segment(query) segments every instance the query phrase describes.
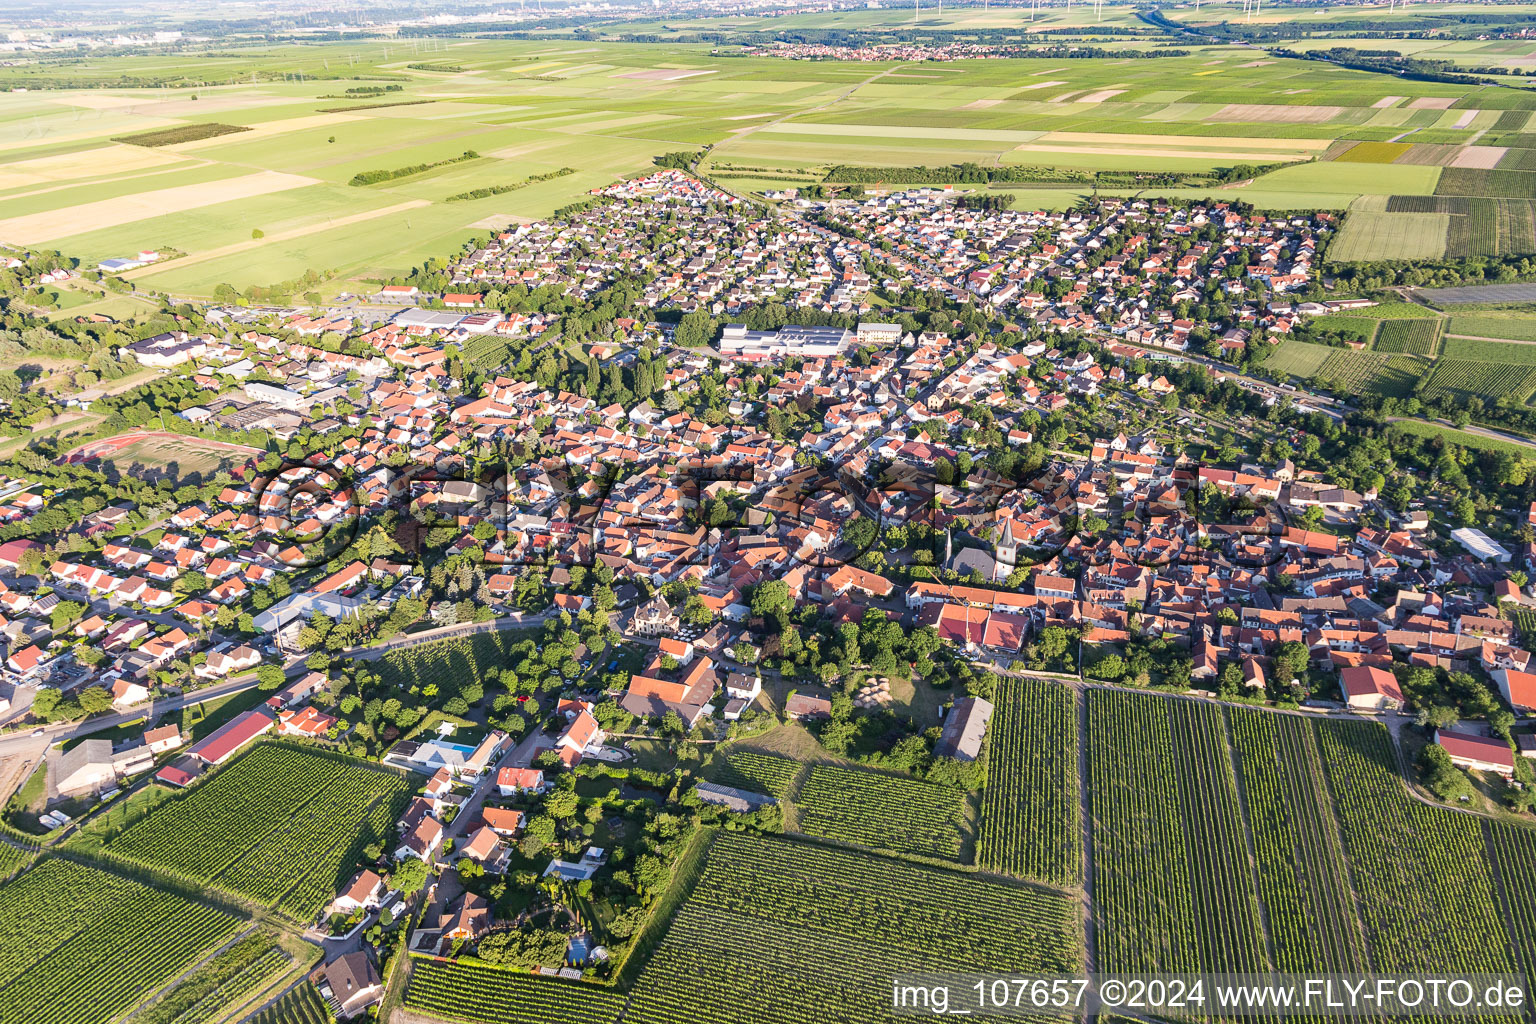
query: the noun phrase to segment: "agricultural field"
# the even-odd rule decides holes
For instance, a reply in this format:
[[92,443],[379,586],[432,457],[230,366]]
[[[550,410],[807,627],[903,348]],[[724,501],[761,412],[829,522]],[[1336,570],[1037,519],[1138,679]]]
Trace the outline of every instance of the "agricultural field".
[[1484,824],[1487,844],[1492,856],[1502,899],[1502,904],[1519,964],[1528,975],[1536,964],[1536,829],[1517,825],[1489,821]]
[[1233,855],[1247,844],[1224,722],[1218,706],[1151,695],[1095,689],[1088,692],[1090,811],[1092,823],[1094,916],[1101,970],[1130,973],[1203,969],[1222,972],[1258,972],[1269,966],[1257,889],[1249,859]]
[[801,763],[788,758],[746,750],[732,751],[712,766],[712,780],[720,784],[760,792],[779,798],[786,798],[791,792],[804,767]]
[[[1508,312],[1495,314],[1473,315],[1454,315],[1446,332],[1451,335],[1473,338],[1506,339],[1521,341],[1536,342],[1536,315]],[[1516,346],[1500,346],[1503,351]],[[1447,345],[1448,351],[1454,346]],[[1509,358],[1501,361],[1514,361]]]
[[1392,320],[1383,322],[1373,347],[1375,352],[1396,353],[1428,357],[1434,357],[1439,346],[1443,321],[1439,319],[1422,319],[1418,320]]
[[248,1019],[248,1024],[331,1024],[334,1018],[329,1009],[316,990],[308,981],[302,981],[273,1004]]
[[1320,721],[1315,724],[1344,846],[1351,864],[1363,929],[1376,970],[1435,970],[1454,963],[1462,971],[1497,973],[1514,969],[1509,937],[1505,932],[1479,818],[1426,806],[1408,797],[1400,777],[1389,733],[1379,724],[1354,721]]
[[492,667],[501,668],[507,664],[512,646],[531,635],[525,630],[502,630],[477,633],[389,652],[375,664],[386,686],[403,690],[437,683],[443,690],[455,692],[465,680],[483,678],[485,669]]
[[409,786],[396,776],[339,756],[311,753],[282,744],[261,744],[177,798],[160,806],[106,843],[108,852],[172,871],[275,909],[297,921],[308,921],[335,893],[355,867],[362,847],[388,836]]
[[816,1018],[858,1024],[889,1020],[890,980],[893,973],[951,970],[1066,974],[1081,968],[1082,952],[1077,910],[1066,896],[1050,891],[857,852],[723,832],[713,838],[699,876],[654,954],[639,973],[622,1019],[633,1024],[665,1024],[698,1019],[699,1006],[709,1006],[709,1018],[719,1024],[790,1024]]
[[1348,349],[1335,349],[1312,378],[1316,385],[1344,394],[1371,392],[1388,396],[1405,397],[1411,393],[1426,364],[1414,357],[1380,352],[1361,352]]
[[237,919],[223,912],[98,869],[48,857],[0,890],[0,1019],[37,1024],[105,1024],[178,975],[232,935],[240,926]]
[[200,1024],[220,1018],[223,1013],[292,965],[292,960],[269,935],[258,932],[237,941],[208,960],[148,1008],[134,1016],[135,1024]]
[[807,835],[881,849],[958,860],[964,860],[971,841],[971,811],[966,793],[894,774],[822,764],[811,765],[793,798],[795,830]]
[[1079,734],[1077,705],[1071,688],[1039,679],[1004,678],[994,700],[995,710],[988,729],[988,779],[984,790],[977,847],[977,863],[982,869],[1064,886],[1080,884],[1082,873],[1082,835],[1078,767]]
[[[1413,141],[1455,148],[1504,118],[1476,87],[1407,81],[1298,60],[1255,61],[1227,47],[1150,60],[977,60],[913,67],[732,56],[710,44],[464,39],[451,44],[450,73],[413,68],[423,53],[442,54],[443,42],[361,40],[177,55],[103,56],[87,65],[0,68],[0,87],[32,86],[0,97],[0,242],[48,244],[90,263],[150,247],[186,254],[127,273],[136,284],[181,295],[208,297],[221,282],[240,289],[291,282],[310,270],[328,275],[321,293],[356,292],[519,217],[540,217],[619,177],[643,172],[662,153],[713,145],[708,164],[757,188],[818,175],[835,163],[908,167],[972,160],[993,166],[1020,164],[1080,172],[1203,174],[1224,166],[1278,167],[1247,184],[1240,197],[1261,206],[1344,209],[1358,198],[1443,192],[1469,174],[1510,196],[1522,170],[1418,164],[1420,146],[1390,140],[1417,128]],[[968,13],[955,23],[1090,28],[1096,21],[1047,7],[1032,25],[1020,10]],[[1437,223],[1369,232],[1387,242],[1412,241],[1416,251],[1444,250],[1446,231]],[[897,13],[850,11],[791,20],[812,24],[887,24]],[[349,184],[361,172],[430,165],[430,170],[359,187]],[[1467,111],[1445,109],[1473,95],[1486,110],[1463,125]],[[1340,141],[1360,143],[1337,160],[1316,160]],[[761,20],[708,19],[708,32]],[[1094,43],[1110,49],[1144,44],[1110,37]],[[1349,224],[1338,246],[1363,246]],[[387,85],[398,91],[361,95],[347,91]],[[125,77],[162,86],[121,88]],[[680,26],[667,24],[655,34],[675,38]],[[1058,190],[1067,203],[1085,187]],[[448,165],[470,149],[480,157]],[[1112,15],[1137,25],[1127,8]]]
[[1438,259],[1445,255],[1451,216],[1441,213],[1398,213],[1357,210],[1349,213],[1342,228],[1328,249],[1328,258],[1334,262],[1346,262],[1393,258],[1410,259]]
[[1246,805],[1260,897],[1264,905],[1276,970],[1299,973],[1309,971],[1346,973],[1366,970],[1369,965],[1355,914],[1349,871],[1337,833],[1311,724],[1303,719],[1232,706],[1227,710],[1234,751]]
[[407,1007],[437,1016],[496,1024],[608,1024],[619,1019],[626,998],[610,988],[591,984],[582,985],[476,963],[422,959],[413,960],[405,1002]]
[[1425,399],[1451,397],[1463,402],[1474,397],[1493,402],[1506,395],[1521,403],[1527,402],[1536,391],[1536,362],[1496,363],[1453,358],[1449,354],[1435,362],[1419,393]]

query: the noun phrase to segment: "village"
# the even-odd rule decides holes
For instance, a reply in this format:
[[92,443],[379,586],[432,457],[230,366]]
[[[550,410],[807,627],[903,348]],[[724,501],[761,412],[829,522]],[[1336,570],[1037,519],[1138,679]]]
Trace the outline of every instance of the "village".
[[[880,715],[935,763],[981,759],[998,677],[1035,676],[1085,685],[1166,690],[1427,725],[1452,764],[1517,793],[1531,784],[1536,738],[1536,672],[1515,611],[1535,607],[1536,503],[1496,524],[1458,524],[1429,488],[1397,501],[1394,481],[1326,459],[1343,444],[1333,409],[1244,375],[1248,353],[1360,299],[1323,297],[1314,264],[1336,225],[1329,214],[1269,218],[1220,204],[1104,199],[1091,209],[1054,214],[971,208],[954,188],[925,188],[830,199],[782,197],[795,214],[773,218],[677,169],[605,187],[565,220],[520,224],[442,265],[449,291],[387,283],[364,304],[320,309],[216,304],[199,324],[130,342],[118,353],[183,388],[158,417],[166,435],[268,437],[153,519],[126,503],[96,509],[57,533],[0,543],[5,718],[28,735],[80,737],[48,748],[41,830],[69,829],[149,785],[194,793],[255,745],[295,745],[362,754],[405,779],[413,795],[367,859],[307,925],[331,953],[319,984],[337,1013],[357,1014],[383,996],[382,976],[356,936],[411,920],[410,952],[448,958],[470,949],[576,980],[603,970],[610,953],[540,879],[639,898],[646,886],[612,865],[655,841],[655,816],[573,812],[610,771],[642,805],[673,783],[636,749],[710,743],[790,720],[821,736]],[[413,656],[506,634],[527,639],[512,677],[404,682]],[[254,698],[215,728],[190,737],[165,716],[207,694]],[[708,812],[770,819],[764,794],[706,780],[693,789]],[[0,519],[23,525],[68,491],[13,478],[0,498]],[[623,288],[643,314],[583,328],[570,311]],[[145,727],[101,739],[85,714]],[[561,306],[511,308],[534,293],[559,294]],[[84,473],[111,452],[61,459]]]

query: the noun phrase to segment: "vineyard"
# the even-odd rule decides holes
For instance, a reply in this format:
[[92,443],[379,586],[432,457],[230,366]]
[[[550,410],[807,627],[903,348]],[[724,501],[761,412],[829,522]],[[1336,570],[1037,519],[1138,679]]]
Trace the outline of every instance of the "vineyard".
[[1113,971],[1194,970],[1257,972],[1268,968],[1263,925],[1222,715],[1218,706],[1150,695],[1094,690],[1088,696],[1096,904],[1101,965]]
[[1425,805],[1408,798],[1397,770],[1391,737],[1381,725],[1355,721],[1321,721],[1316,727],[1345,847],[1350,861],[1364,929],[1376,970],[1445,970],[1449,964],[1462,971],[1495,973],[1512,970],[1509,940],[1502,927],[1479,819]]
[[764,793],[781,798],[788,797],[803,768],[801,763],[788,758],[751,751],[734,751],[712,765],[713,780],[720,784]]
[[618,1019],[626,999],[613,990],[594,985],[582,985],[476,963],[414,959],[405,1000],[407,1007],[437,1016],[496,1024],[609,1024]]
[[42,1024],[104,1024],[180,973],[236,930],[239,922],[227,914],[103,871],[62,860],[46,859],[0,890],[0,1020]]
[[402,690],[435,684],[445,693],[455,693],[465,681],[482,679],[488,667],[501,668],[509,664],[511,647],[532,635],[526,630],[494,630],[434,642],[390,652],[375,663],[384,685]]
[[1099,969],[1126,972],[1184,969],[1195,963],[1194,910],[1176,778],[1167,698],[1094,689],[1088,692],[1088,733],[1095,906]]
[[355,866],[360,848],[385,837],[408,790],[403,780],[359,763],[275,744],[261,744],[176,800],[161,806],[108,843],[109,851],[213,884],[304,922],[316,913]]
[[854,852],[721,832],[712,842],[703,871],[658,949],[640,973],[623,1017],[626,1024],[685,1024],[705,1019],[715,1024],[801,1024],[808,1021],[870,1022],[890,1019],[890,977],[901,972],[948,971],[1073,972],[1081,968],[1080,925],[1072,902],[1057,893]]
[[1536,365],[1504,364],[1446,358],[1442,358],[1435,363],[1420,393],[1425,400],[1450,397],[1463,401],[1472,397],[1481,397],[1490,402],[1507,394],[1523,403],[1536,391]]
[[794,800],[796,807],[796,829],[803,834],[883,849],[953,859],[962,858],[970,830],[967,796],[959,791],[908,778],[876,772],[819,764],[811,766]]
[[1405,319],[1383,321],[1374,346],[1374,351],[1386,353],[1398,353],[1430,357],[1434,356],[1438,347],[1443,320],[1437,319],[1424,319],[1414,320]]
[[1072,689],[1040,679],[1008,679],[1002,680],[995,697],[995,711],[988,728],[988,778],[984,794],[977,848],[977,864],[984,869],[1060,885],[1075,885],[1081,882],[1082,838],[1079,791],[1077,706]]
[[286,993],[275,1003],[248,1019],[247,1024],[332,1024],[334,1017],[314,987],[306,981],[301,981],[298,985]]
[[1369,965],[1355,913],[1348,868],[1337,834],[1311,724],[1300,718],[1232,706],[1228,712],[1256,861],[1259,893],[1265,906],[1276,971],[1346,973],[1368,970]]
[[1372,392],[1388,396],[1405,397],[1411,393],[1426,364],[1412,357],[1384,352],[1363,352],[1342,348],[1332,353],[1313,378],[1318,385],[1342,394],[1354,394]]
[[268,935],[257,933],[236,942],[209,960],[157,1002],[134,1017],[134,1024],[201,1024],[218,1018],[221,1014],[275,975],[288,969],[293,961]]
[[1536,829],[1495,822],[1487,822],[1485,826],[1486,840],[1494,862],[1503,896],[1503,906],[1520,969],[1529,977],[1536,976]]

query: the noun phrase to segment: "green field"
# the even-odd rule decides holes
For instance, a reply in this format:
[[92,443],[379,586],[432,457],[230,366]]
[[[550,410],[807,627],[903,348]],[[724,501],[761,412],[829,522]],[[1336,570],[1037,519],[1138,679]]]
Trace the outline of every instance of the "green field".
[[795,819],[797,830],[807,835],[888,850],[918,853],[935,857],[963,859],[971,837],[971,814],[965,794],[956,790],[896,775],[815,763],[811,767],[792,798],[796,808]]
[[[776,179],[842,163],[906,166],[967,160],[1088,170],[1199,172],[1222,166],[1288,164],[1232,194],[1263,208],[1345,207],[1361,196],[1442,194],[1470,174],[1487,195],[1511,195],[1520,170],[1472,171],[1403,162],[1419,142],[1464,142],[1476,129],[1451,130],[1461,112],[1407,107],[1414,99],[1476,97],[1488,123],[1507,135],[1521,126],[1497,113],[1487,90],[1370,76],[1308,60],[1259,61],[1220,46],[1155,60],[1063,59],[974,60],[912,66],[729,56],[706,43],[634,43],[548,38],[536,40],[463,39],[435,53],[462,72],[418,70],[400,42],[368,40],[161,55],[101,56],[84,65],[0,67],[0,86],[27,85],[31,91],[0,93],[0,241],[54,245],[89,262],[150,246],[173,247],[187,255],[130,273],[146,286],[186,295],[209,295],[216,284],[272,285],[311,270],[337,274],[321,291],[345,290],[455,250],[476,233],[519,217],[540,217],[614,178],[644,172],[660,153],[712,145],[709,161],[745,188],[783,187]],[[1372,244],[1431,255],[1444,249],[1446,232],[1424,222],[1371,229],[1347,226],[1334,258],[1366,258]],[[1020,9],[943,15],[957,25],[1092,29],[1097,17],[1046,7],[1035,22]],[[360,171],[444,162],[470,149],[482,158],[357,189],[345,186]],[[853,11],[792,18],[805,25],[894,24],[897,12]],[[498,195],[450,203],[447,197],[554,172],[564,166],[577,172]],[[1339,161],[1315,161],[1336,139],[1360,142]],[[730,31],[762,20],[705,19],[709,32]],[[1052,207],[1073,197],[1035,189],[1028,200]],[[346,90],[387,84],[399,91],[348,98]],[[1107,8],[1105,24],[1136,23],[1127,9]],[[1110,37],[1093,41],[1110,51],[1146,43]],[[677,37],[680,24],[657,25],[657,37]],[[126,89],[114,84],[130,77],[151,87]],[[84,89],[40,88],[64,80]],[[1412,140],[1389,142],[1414,127]]]
[[1070,899],[1054,892],[852,852],[775,839],[753,839],[726,832],[713,839],[700,874],[654,955],[640,972],[623,1019],[634,1024],[657,1024],[698,1019],[699,1007],[708,1005],[708,1018],[717,1024],[789,1024],[810,1019],[852,1023],[889,1020],[891,973],[947,970],[1040,972],[1071,971],[1082,961],[1076,908]]
[[1536,315],[1508,313],[1486,315],[1458,315],[1451,318],[1447,333],[1475,338],[1509,339],[1519,341],[1536,342]]
[[987,733],[989,769],[977,847],[977,863],[985,869],[1060,885],[1078,884],[1082,873],[1080,799],[1077,766],[1079,741],[1076,703],[1072,690],[1059,684],[1033,679],[1004,679],[994,700],[995,710]]
[[1433,357],[1439,345],[1441,331],[1444,321],[1437,319],[1421,319],[1417,320],[1393,320],[1383,322],[1373,347],[1374,351]]
[[0,890],[0,1018],[31,1024],[105,1024],[175,977],[233,934],[240,924],[229,914],[113,874],[65,860],[45,859]]
[[179,798],[162,805],[107,843],[109,852],[160,867],[215,886],[306,922],[327,902],[356,867],[362,846],[386,839],[409,788],[399,777],[339,756],[311,753],[280,744],[261,744],[196,785]]
[[1372,721],[1319,720],[1148,694],[1093,690],[1088,693],[1089,759],[1098,956],[1105,969],[1134,972],[1193,969],[1284,971],[1432,970],[1450,963],[1469,971],[1505,972],[1533,947],[1529,881],[1518,872],[1508,885],[1498,880],[1511,865],[1528,865],[1536,851],[1536,829],[1498,829],[1489,821],[1410,799],[1387,730]]

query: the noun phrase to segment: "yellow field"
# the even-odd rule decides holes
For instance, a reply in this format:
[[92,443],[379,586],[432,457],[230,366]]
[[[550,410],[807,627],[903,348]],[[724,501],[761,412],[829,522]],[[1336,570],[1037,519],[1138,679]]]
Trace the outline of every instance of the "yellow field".
[[0,220],[0,241],[13,244],[28,245],[163,215],[290,190],[318,183],[318,179],[273,171],[264,171],[232,179],[154,190],[116,199],[104,200]]
[[48,185],[70,180],[109,175],[120,175],[179,162],[183,159],[174,154],[137,146],[114,144],[73,153],[38,158],[0,165],[0,191],[39,185]]

